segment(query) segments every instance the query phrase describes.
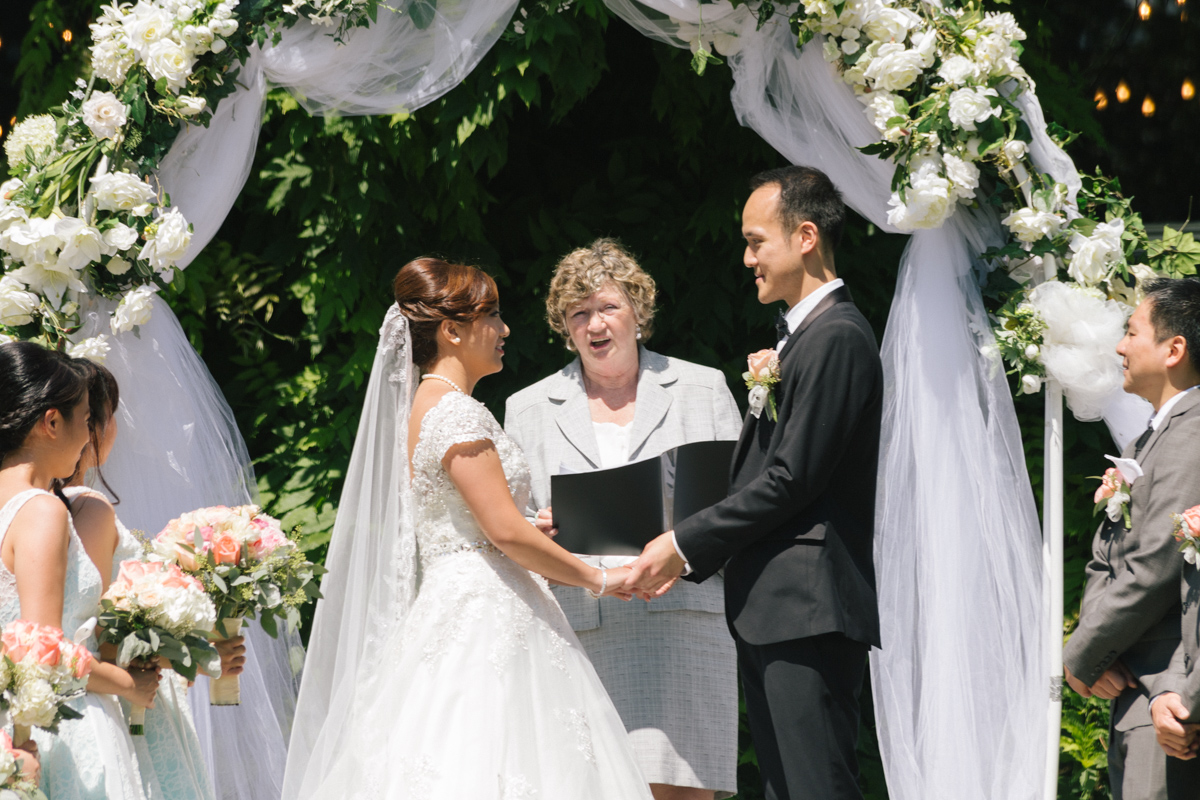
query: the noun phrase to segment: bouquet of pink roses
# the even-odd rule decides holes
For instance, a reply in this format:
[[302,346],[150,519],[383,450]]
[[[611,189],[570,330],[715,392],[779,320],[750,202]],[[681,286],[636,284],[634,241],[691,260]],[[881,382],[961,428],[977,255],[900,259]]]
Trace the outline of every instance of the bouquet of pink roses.
[[71,700],[83,696],[94,661],[92,654],[85,646],[68,640],[60,629],[24,620],[17,620],[5,626],[0,636],[4,656],[0,660],[0,685],[3,689],[3,702],[14,724],[14,739],[18,745],[28,740],[30,728],[35,726],[56,733],[58,723],[64,719],[78,719],[82,715],[66,704]]
[[0,731],[0,798],[5,798],[4,792],[11,792],[20,800],[46,800],[46,796],[40,789],[38,783],[22,771],[20,757],[25,754],[14,746],[12,740],[6,731]]
[[[207,635],[213,631],[216,619],[216,610],[201,581],[183,572],[177,564],[152,561],[125,560],[120,564],[118,577],[110,585],[101,600],[99,641],[118,645],[117,664],[126,668],[134,659],[165,658],[176,672],[193,681],[198,669],[218,676],[220,672],[220,658]],[[144,733],[145,708],[134,706],[130,716],[130,733],[136,736]]]
[[[244,618],[258,618],[266,632],[273,637],[278,635],[278,619],[285,619],[291,631],[298,627],[300,620],[299,607],[320,597],[317,579],[326,569],[307,560],[293,539],[284,533],[278,520],[263,513],[256,505],[234,507],[218,506],[196,510],[171,521],[155,538],[151,546],[155,556],[177,564],[200,581],[215,605],[218,634],[227,637],[237,636]],[[237,704],[239,700],[237,675],[214,680],[209,692],[214,705]]]
[[1196,565],[1200,559],[1200,506],[1194,506],[1179,514],[1171,514],[1174,525],[1174,536],[1180,543],[1180,551],[1188,564]]

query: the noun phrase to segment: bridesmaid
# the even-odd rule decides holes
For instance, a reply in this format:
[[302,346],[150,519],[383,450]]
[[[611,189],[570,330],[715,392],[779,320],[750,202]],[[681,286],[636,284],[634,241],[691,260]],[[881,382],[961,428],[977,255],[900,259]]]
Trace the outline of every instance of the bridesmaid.
[[[85,549],[101,574],[105,589],[118,572],[120,561],[141,558],[142,544],[117,518],[110,496],[117,498],[99,471],[114,447],[118,431],[115,415],[119,400],[119,388],[115,377],[105,367],[86,361],[81,366],[87,377],[90,415],[89,441],[64,493],[68,497],[72,518]],[[146,715],[144,736],[133,737],[141,769],[142,784],[148,800],[214,800],[215,795],[203,756],[187,696],[187,681],[164,664],[154,711]],[[224,670],[230,674],[240,674],[244,660],[242,638],[218,642]],[[107,494],[83,485],[88,471],[107,490]],[[115,648],[104,646],[101,655],[106,661],[115,659]]]
[[[49,491],[55,481],[71,475],[89,438],[88,384],[78,361],[25,341],[0,345],[0,626],[21,618],[63,629],[69,637],[91,620],[98,609],[102,580],[77,537],[65,504]],[[97,663],[88,680],[88,694],[71,703],[83,718],[61,722],[57,737],[34,730],[40,751],[43,789],[56,800],[144,800],[137,762],[115,694],[152,708],[159,681],[157,669],[126,671],[111,664]]]

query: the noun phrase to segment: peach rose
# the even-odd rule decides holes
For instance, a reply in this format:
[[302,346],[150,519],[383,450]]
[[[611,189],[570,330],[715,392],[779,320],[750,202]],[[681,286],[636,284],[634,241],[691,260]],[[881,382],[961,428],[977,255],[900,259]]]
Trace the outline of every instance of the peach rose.
[[47,666],[54,666],[59,663],[61,656],[60,645],[63,641],[61,632],[54,628],[40,625],[32,644],[32,651],[37,662]]
[[1200,537],[1200,506],[1195,506],[1182,513],[1184,522],[1190,530],[1192,537]]
[[1110,467],[1105,472],[1101,480],[1101,484],[1097,489],[1094,495],[1094,503],[1099,503],[1112,497],[1116,492],[1121,480],[1120,472],[1114,467]]
[[214,541],[213,549],[214,559],[217,564],[236,564],[239,560],[241,549],[241,544],[236,537],[228,534],[221,534]]
[[24,620],[16,620],[8,625],[0,635],[0,639],[9,658],[14,662],[21,662],[30,649],[38,626],[34,623]]
[[762,381],[771,376],[771,363],[776,360],[777,355],[774,349],[764,349],[752,354],[748,356],[748,367],[751,374],[757,381]]
[[66,644],[70,649],[67,659],[67,664],[71,667],[74,678],[80,679],[90,674],[94,664],[94,658],[90,651],[83,645],[67,642]]
[[127,560],[121,562],[119,569],[118,578],[119,581],[125,581],[132,584],[144,577],[149,573],[154,571],[144,562],[133,560]]

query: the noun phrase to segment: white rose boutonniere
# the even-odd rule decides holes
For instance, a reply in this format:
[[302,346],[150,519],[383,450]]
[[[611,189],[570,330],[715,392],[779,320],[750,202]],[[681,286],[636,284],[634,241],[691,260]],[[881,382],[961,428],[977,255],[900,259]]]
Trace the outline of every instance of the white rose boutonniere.
[[771,421],[777,421],[777,412],[773,389],[780,379],[780,365],[776,351],[772,349],[764,349],[748,356],[748,371],[743,374],[749,393],[749,408],[755,418],[759,418],[765,408]]

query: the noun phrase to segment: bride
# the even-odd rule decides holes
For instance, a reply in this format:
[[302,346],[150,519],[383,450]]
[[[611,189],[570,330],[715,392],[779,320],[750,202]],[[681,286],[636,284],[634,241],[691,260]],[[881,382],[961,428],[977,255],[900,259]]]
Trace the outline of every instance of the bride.
[[[612,800],[650,797],[623,726],[586,655],[549,590],[546,580],[627,597],[628,568],[601,570],[582,563],[539,532],[519,513],[531,491],[529,468],[521,451],[471,393],[478,379],[502,370],[503,342],[509,331],[500,317],[496,284],[478,269],[424,257],[403,266],[394,282],[395,303],[386,315],[332,540],[296,713],[284,785],[284,798],[420,798],[427,800],[558,798]],[[414,364],[426,370],[418,382]]]

